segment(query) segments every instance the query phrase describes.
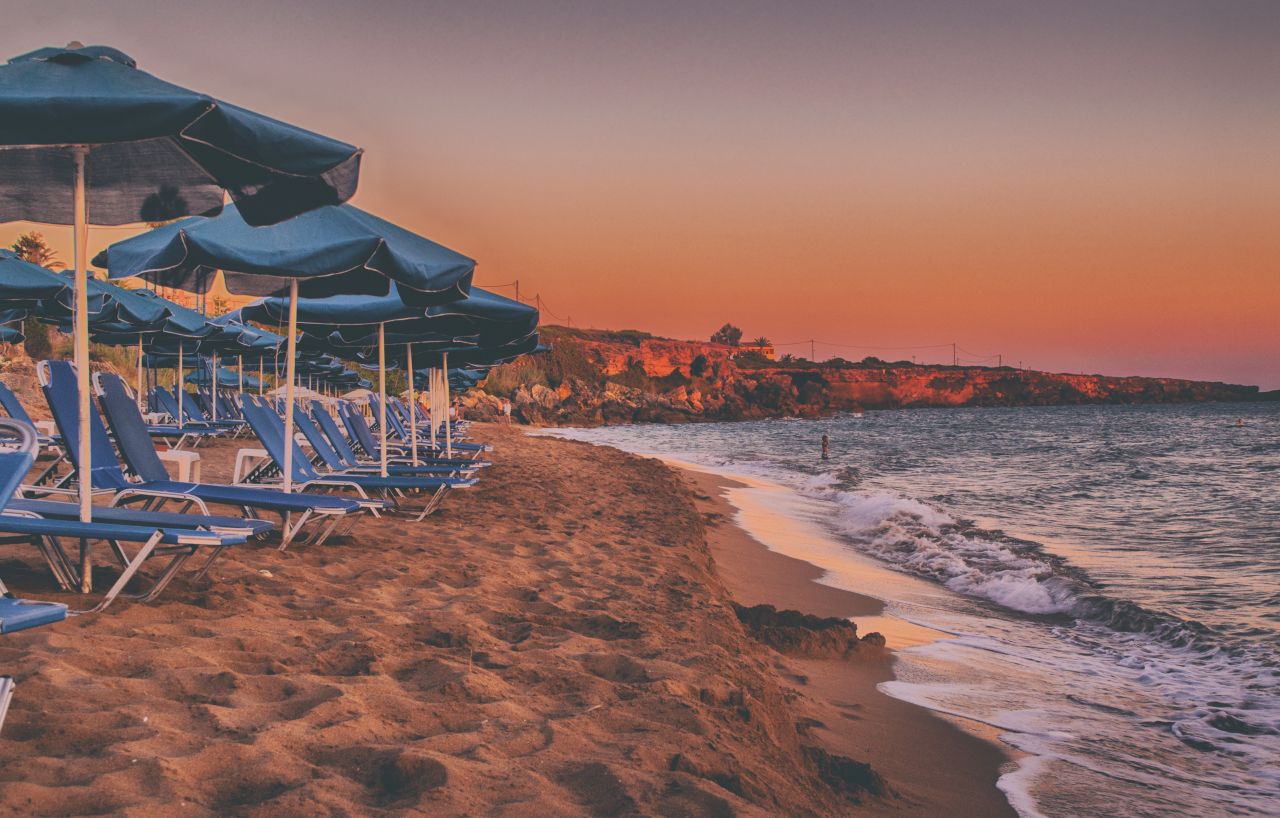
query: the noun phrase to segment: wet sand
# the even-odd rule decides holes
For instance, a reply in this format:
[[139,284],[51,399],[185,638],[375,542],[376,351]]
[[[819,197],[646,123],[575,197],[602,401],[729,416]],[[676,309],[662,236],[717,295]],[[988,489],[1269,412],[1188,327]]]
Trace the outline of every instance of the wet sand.
[[[860,634],[876,629],[885,634],[891,654],[882,659],[846,661],[778,657],[778,670],[800,697],[805,717],[821,723],[811,731],[827,750],[856,758],[870,759],[899,797],[864,808],[866,814],[937,816],[1016,816],[995,784],[1001,765],[1010,760],[998,746],[975,737],[924,709],[879,693],[875,685],[893,678],[891,649],[931,637],[923,629],[895,620],[879,619],[885,605],[878,599],[817,583],[824,572],[814,564],[770,550],[733,521],[739,512],[725,496],[728,491],[744,484],[718,475],[686,468],[681,469],[708,524],[707,542],[716,561],[716,571],[735,600],[744,605],[770,604],[824,616],[851,618],[860,624]],[[755,521],[759,525],[786,525],[786,521]]]
[[[841,593],[806,595],[814,569],[780,563],[733,526],[703,515],[724,512],[713,486],[688,487],[681,475],[661,463],[607,449],[483,425],[476,434],[498,447],[479,487],[451,495],[440,513],[417,525],[400,518],[361,521],[352,536],[318,547],[259,544],[233,549],[202,583],[177,580],[159,601],[148,605],[120,601],[107,612],[0,639],[0,669],[18,677],[17,695],[0,739],[0,815],[376,815],[603,815],[742,816],[880,814],[1001,815],[979,807],[992,789],[979,755],[988,748],[915,709],[873,692],[889,665],[788,660],[747,636],[730,602],[770,588],[773,601],[819,613],[871,611],[869,599]],[[899,796],[886,798],[837,792],[812,761],[813,746],[873,764]],[[32,546],[0,545],[0,575],[19,595],[82,603],[54,591]],[[239,441],[201,449],[205,479],[226,478]],[[772,577],[750,581],[752,560]]]

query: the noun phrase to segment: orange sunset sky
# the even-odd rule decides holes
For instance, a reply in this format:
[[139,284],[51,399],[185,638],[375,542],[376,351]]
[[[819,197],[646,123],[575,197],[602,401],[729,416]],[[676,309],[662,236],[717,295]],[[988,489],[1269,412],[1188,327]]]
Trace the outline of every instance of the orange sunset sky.
[[[75,39],[116,46],[159,76],[366,148],[360,191],[353,203],[478,259],[477,284],[521,283],[521,295],[542,294],[546,321],[704,338],[726,320],[780,343],[818,339],[817,356],[950,359],[950,348],[907,349],[956,342],[974,358],[1003,353],[1005,362],[1052,370],[1180,376],[1280,387],[1280,6],[1272,2],[701,2],[424,3],[420,2],[95,2],[8,0],[0,43],[3,57]],[[127,229],[95,229],[92,250],[131,234]],[[67,260],[71,256],[68,230],[41,227]],[[0,225],[4,245],[31,225]],[[779,349],[808,356],[808,343]]]

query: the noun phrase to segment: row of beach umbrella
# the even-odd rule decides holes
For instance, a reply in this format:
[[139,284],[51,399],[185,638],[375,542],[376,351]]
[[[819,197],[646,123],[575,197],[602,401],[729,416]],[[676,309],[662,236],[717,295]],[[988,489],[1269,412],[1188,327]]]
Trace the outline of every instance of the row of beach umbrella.
[[[80,465],[87,472],[89,466],[89,341],[135,346],[140,364],[183,366],[188,355],[210,362],[208,380],[223,381],[219,359],[237,358],[239,386],[245,361],[271,367],[283,357],[286,427],[292,429],[295,387],[302,369],[321,379],[359,386],[360,376],[341,362],[376,365],[383,393],[387,368],[428,369],[465,368],[472,373],[538,349],[536,309],[472,287],[474,260],[345,203],[358,188],[361,149],[163,81],[139,69],[131,57],[111,47],[74,44],[22,54],[0,67],[0,222],[28,221],[72,226],[73,262],[70,274],[22,281],[0,274],[0,322],[30,314],[72,330],[79,383]],[[163,223],[161,227],[112,245],[94,260],[112,280],[138,277],[151,284],[205,295],[219,278],[230,293],[261,299],[230,316],[212,320],[145,289],[126,289],[92,279],[88,271],[88,226]],[[91,520],[91,480],[80,479],[80,518]],[[292,447],[286,447],[283,474],[289,492]],[[87,551],[82,547],[82,577],[89,577]],[[450,375],[432,381],[447,390]],[[0,255],[0,269],[17,260]],[[249,322],[277,327],[278,335]]]

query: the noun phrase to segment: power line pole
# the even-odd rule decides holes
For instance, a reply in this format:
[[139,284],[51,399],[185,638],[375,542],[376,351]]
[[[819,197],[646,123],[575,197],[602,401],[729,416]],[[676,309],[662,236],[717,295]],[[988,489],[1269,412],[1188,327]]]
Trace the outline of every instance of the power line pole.
[[997,354],[998,360],[998,368],[1002,368],[1002,354]]
[[520,286],[519,281],[517,278],[515,281],[515,300],[520,303]]
[[810,355],[811,361],[816,362],[816,358],[815,341],[811,339],[809,342],[811,349],[811,357]]
[[956,346],[957,348],[956,342],[952,342],[951,346],[953,350],[953,361],[952,365],[953,367],[958,365],[958,360],[956,350]]

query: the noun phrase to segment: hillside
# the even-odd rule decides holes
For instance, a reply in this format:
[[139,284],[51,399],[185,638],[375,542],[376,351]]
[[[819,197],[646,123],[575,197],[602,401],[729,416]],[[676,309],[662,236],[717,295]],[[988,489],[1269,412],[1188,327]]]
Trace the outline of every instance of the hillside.
[[1050,373],[1006,367],[954,366],[881,361],[873,358],[854,363],[837,359],[819,364],[801,360],[774,363],[724,344],[666,339],[635,331],[578,330],[545,326],[541,332],[553,351],[498,368],[462,401],[470,416],[495,416],[502,397],[512,399],[516,420],[547,425],[590,425],[638,422],[679,422],[818,415],[862,409],[987,406],[1029,406],[1108,403],[1131,404],[1276,399],[1277,393],[1260,393],[1257,387],[1180,379]]

